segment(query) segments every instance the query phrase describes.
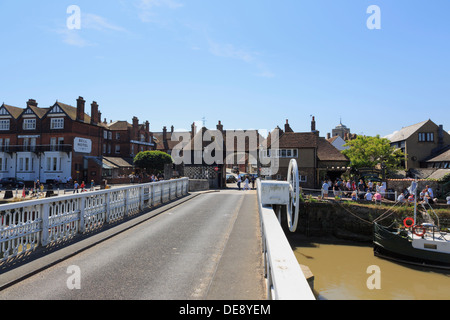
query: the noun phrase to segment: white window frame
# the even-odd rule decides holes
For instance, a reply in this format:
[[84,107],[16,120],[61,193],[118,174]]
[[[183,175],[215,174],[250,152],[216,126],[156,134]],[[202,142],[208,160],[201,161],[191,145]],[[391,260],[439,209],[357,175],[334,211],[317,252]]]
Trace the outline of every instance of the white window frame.
[[46,157],[46,161],[45,163],[46,167],[45,167],[47,172],[60,172],[61,170],[61,157],[55,156],[48,156]]
[[10,130],[10,120],[8,119],[4,119],[0,120],[0,129],[1,131],[5,131]]
[[23,130],[35,130],[36,128],[36,119],[24,119],[23,124]]
[[34,169],[34,161],[33,157],[27,156],[19,156],[18,161],[18,172],[32,172]]
[[64,129],[64,118],[51,118],[51,122],[50,129],[55,130],[60,129]]

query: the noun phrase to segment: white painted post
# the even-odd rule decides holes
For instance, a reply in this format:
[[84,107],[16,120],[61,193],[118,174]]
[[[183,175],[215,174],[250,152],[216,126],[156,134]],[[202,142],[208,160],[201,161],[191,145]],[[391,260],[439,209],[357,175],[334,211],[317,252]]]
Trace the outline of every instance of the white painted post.
[[40,205],[41,209],[42,223],[42,228],[41,243],[44,247],[48,245],[49,231],[49,203],[45,203]]
[[124,216],[128,215],[128,210],[127,206],[129,193],[128,190],[130,189],[125,189],[124,192],[125,190],[124,203],[124,207],[125,209]]
[[80,196],[82,197],[78,199],[79,209],[79,229],[78,229],[80,233],[84,233],[85,229],[85,215],[86,197],[84,196]]
[[140,206],[139,204],[140,211],[144,211],[145,210],[144,205],[144,187],[141,185],[139,188],[139,200]]
[[109,190],[106,194],[106,205],[105,207],[106,211],[105,216],[106,214],[105,219],[108,224],[110,221],[110,203],[111,199],[110,192]]
[[152,184],[151,189],[151,191],[149,192],[151,196],[151,207],[155,206],[155,184]]

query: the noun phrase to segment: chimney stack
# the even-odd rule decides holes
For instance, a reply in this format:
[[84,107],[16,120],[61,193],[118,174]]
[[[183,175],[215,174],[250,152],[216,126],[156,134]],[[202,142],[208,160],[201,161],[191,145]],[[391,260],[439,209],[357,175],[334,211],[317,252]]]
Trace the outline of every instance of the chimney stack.
[[174,131],[174,126],[172,124],[171,129],[171,133],[175,132]]
[[438,135],[438,148],[442,148],[444,145],[444,131],[442,123],[440,126],[439,124]]
[[327,133],[327,139],[330,139],[331,138],[331,134],[329,133]]
[[97,125],[100,121],[100,118],[98,109],[98,105],[96,101],[93,101],[91,105],[91,124]]
[[146,132],[149,132],[150,130],[150,125],[148,119],[145,123]]
[[283,131],[288,132],[293,132],[293,131],[290,126],[288,120],[289,119],[286,119],[285,130]]
[[311,126],[311,131],[314,132],[316,131],[316,125],[315,116],[312,117]]
[[191,137],[192,139],[195,135],[196,134],[197,128],[195,124],[195,121],[191,126]]
[[77,108],[76,119],[80,121],[84,121],[85,109],[85,100],[80,96],[77,100]]
[[223,124],[222,126],[221,121],[219,121],[217,126],[217,130],[221,131],[222,133],[223,131]]
[[165,125],[163,128],[163,141],[167,141],[167,129]]
[[137,117],[135,115],[132,119],[132,137],[133,140],[139,140],[138,131],[139,121]]
[[32,106],[37,107],[38,105],[38,104],[35,99],[29,99],[27,103],[27,106]]

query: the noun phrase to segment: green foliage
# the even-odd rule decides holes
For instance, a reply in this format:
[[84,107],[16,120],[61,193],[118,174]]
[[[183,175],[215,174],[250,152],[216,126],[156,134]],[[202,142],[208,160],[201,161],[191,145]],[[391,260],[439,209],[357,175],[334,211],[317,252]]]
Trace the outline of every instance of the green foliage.
[[145,152],[140,152],[135,156],[134,161],[135,166],[142,169],[145,169],[147,173],[151,174],[155,174],[164,172],[164,165],[173,163],[172,157],[166,153],[159,151],[143,151]]
[[357,169],[360,168],[369,167],[373,168],[379,165],[384,164],[388,170],[396,169],[400,166],[401,162],[405,155],[401,150],[390,146],[390,141],[377,135],[376,137],[364,136],[359,136],[354,140],[349,141],[344,145],[351,147],[348,149],[341,152],[350,159],[352,167]]

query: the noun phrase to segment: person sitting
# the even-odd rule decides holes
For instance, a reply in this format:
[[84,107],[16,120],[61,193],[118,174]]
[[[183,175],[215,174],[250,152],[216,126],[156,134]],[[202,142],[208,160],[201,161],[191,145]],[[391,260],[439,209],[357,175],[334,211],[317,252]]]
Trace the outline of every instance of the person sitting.
[[365,196],[365,200],[370,202],[371,200],[372,202],[373,197],[372,193],[368,190],[370,189],[368,189],[366,194]]
[[373,197],[373,201],[374,200],[376,204],[381,204],[382,198],[381,193],[377,191]]
[[405,203],[406,202],[405,195],[402,193],[398,196],[397,201],[401,203]]

